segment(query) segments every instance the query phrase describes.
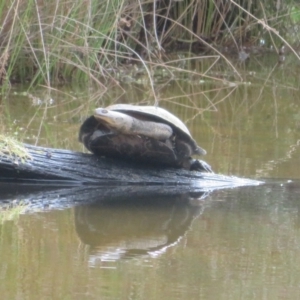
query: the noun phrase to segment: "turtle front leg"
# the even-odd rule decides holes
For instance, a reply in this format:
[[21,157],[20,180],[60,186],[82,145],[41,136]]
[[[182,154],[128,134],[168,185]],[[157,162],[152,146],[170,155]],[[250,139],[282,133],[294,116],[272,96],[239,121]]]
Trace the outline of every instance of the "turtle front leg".
[[199,160],[190,158],[189,160],[190,166],[189,170],[193,171],[206,172],[210,173],[214,173],[210,165],[204,161],[203,160]]

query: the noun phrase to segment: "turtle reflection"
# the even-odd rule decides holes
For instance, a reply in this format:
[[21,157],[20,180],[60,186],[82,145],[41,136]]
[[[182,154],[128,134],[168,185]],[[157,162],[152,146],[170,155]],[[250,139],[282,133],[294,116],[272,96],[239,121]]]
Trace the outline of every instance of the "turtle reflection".
[[124,200],[105,201],[95,204],[75,207],[75,222],[77,234],[83,243],[90,246],[90,258],[100,261],[115,260],[144,255],[156,256],[162,253],[169,247],[177,244],[189,228],[193,220],[202,213],[205,201],[201,201],[207,195],[203,193],[195,193],[176,196],[166,196],[158,198],[143,197],[138,199],[123,201]]

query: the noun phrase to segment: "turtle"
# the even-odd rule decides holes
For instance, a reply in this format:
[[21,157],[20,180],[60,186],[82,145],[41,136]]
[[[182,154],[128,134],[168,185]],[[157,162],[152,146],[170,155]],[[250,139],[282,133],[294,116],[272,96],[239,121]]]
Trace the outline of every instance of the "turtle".
[[151,165],[181,168],[206,172],[213,172],[211,167],[205,161],[193,159],[191,155],[205,155],[206,151],[198,145],[191,135],[185,124],[178,118],[163,108],[152,106],[142,106],[126,104],[117,104],[102,108],[95,109],[94,114],[86,119],[81,126],[79,132],[79,141],[83,143],[87,149],[96,155],[126,160]]

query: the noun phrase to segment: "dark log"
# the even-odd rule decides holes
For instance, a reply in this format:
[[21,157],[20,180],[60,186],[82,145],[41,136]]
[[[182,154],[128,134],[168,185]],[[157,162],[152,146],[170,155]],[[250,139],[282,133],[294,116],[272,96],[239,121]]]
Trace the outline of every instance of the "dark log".
[[159,202],[178,201],[187,203],[194,202],[198,205],[213,190],[233,187],[258,185],[263,182],[253,180],[215,174],[171,168],[163,168],[134,164],[129,162],[99,157],[93,155],[66,150],[37,147],[29,145],[24,145],[32,159],[22,160],[12,156],[0,156],[0,208],[12,207],[21,204],[26,205],[26,211],[31,211],[66,208],[76,205],[107,202],[112,203],[116,201],[123,203],[138,202]]
[[30,145],[24,145],[32,158],[25,161],[22,161],[10,156],[0,156],[0,182],[5,183],[21,183],[54,186],[60,185],[64,186],[77,185],[117,186],[124,185],[151,185],[168,186],[187,185],[191,189],[208,188],[217,188],[259,184],[260,182],[253,180],[244,179],[233,177],[172,168],[162,168],[135,164],[124,161],[98,157],[92,154],[88,154],[66,150],[38,147]]

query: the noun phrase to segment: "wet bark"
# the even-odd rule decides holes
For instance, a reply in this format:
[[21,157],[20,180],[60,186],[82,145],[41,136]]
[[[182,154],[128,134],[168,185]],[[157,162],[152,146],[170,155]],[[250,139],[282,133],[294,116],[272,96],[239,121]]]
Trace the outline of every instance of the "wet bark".
[[88,154],[59,149],[46,148],[24,145],[32,158],[23,161],[11,156],[0,156],[0,207],[9,208],[19,204],[26,205],[26,212],[64,208],[91,203],[116,202],[129,203],[133,201],[140,203],[144,201],[152,203],[154,201],[163,202],[172,200],[187,203],[195,201],[197,205],[214,190],[233,187],[258,185],[260,182],[253,180],[215,174],[171,168],[163,168],[141,165],[136,165],[128,162],[98,157],[92,154]]
[[230,185],[247,185],[257,184],[257,181],[255,181],[233,177],[172,168],[162,168],[135,164],[119,160],[115,160],[96,156],[92,154],[88,154],[66,150],[39,147],[28,145],[24,145],[32,158],[25,161],[17,160],[13,157],[4,156],[0,156],[0,182],[11,183],[20,183],[50,185],[110,185],[161,185],[159,186],[173,185],[206,186],[204,187]]

